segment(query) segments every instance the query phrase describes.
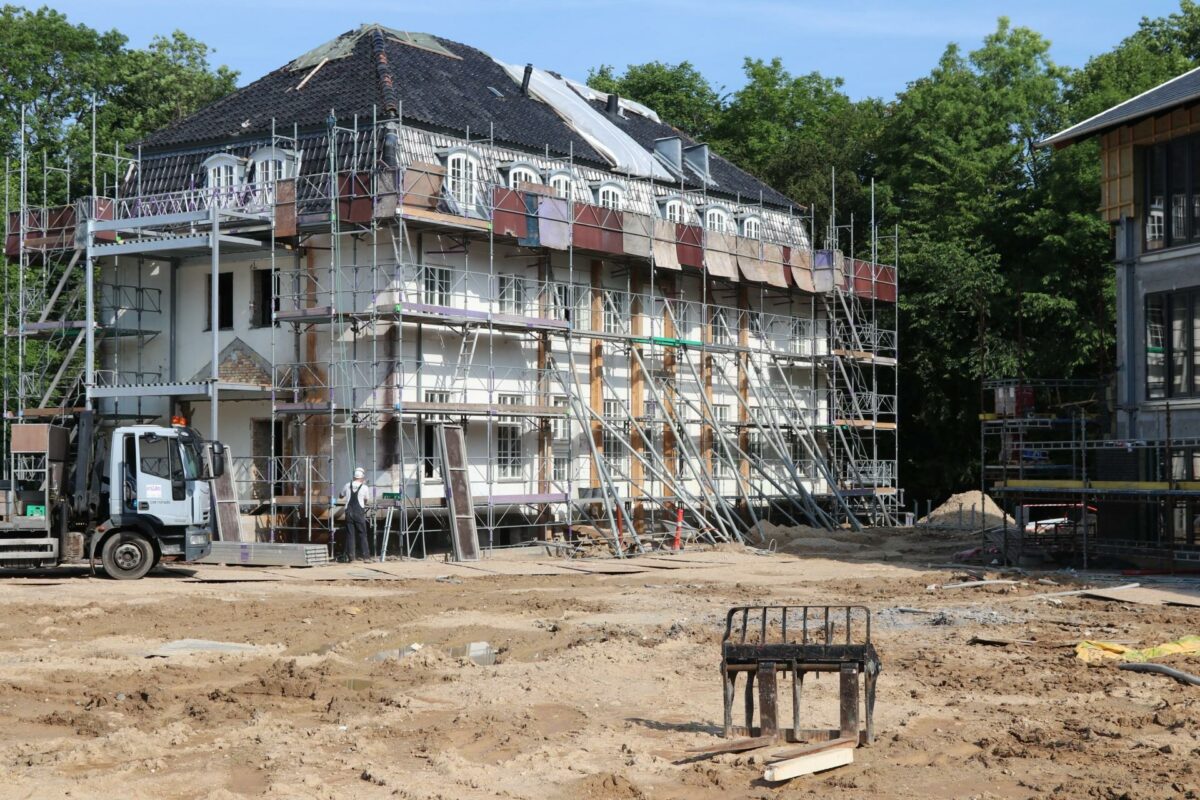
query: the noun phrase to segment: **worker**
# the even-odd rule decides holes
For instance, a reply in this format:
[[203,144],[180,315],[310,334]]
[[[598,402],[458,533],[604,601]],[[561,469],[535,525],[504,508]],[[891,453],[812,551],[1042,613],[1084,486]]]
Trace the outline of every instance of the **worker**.
[[348,561],[362,560],[367,562],[371,556],[367,530],[366,507],[371,503],[371,494],[365,479],[365,470],[358,466],[353,473],[353,479],[344,486],[338,500],[343,504],[347,533],[347,542],[345,550]]

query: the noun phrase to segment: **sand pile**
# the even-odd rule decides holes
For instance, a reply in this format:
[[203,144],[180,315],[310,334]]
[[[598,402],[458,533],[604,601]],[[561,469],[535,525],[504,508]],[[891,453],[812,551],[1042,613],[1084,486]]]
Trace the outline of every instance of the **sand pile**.
[[923,518],[919,520],[919,524],[937,527],[975,529],[1002,525],[1006,523],[1011,526],[1015,524],[1015,520],[1004,512],[989,496],[977,490],[972,490],[953,495]]

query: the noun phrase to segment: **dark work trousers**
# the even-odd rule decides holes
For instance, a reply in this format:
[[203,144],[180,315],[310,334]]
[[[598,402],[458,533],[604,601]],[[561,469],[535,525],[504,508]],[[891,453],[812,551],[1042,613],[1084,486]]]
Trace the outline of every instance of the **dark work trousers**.
[[367,531],[367,523],[364,510],[358,500],[358,488],[352,482],[350,496],[345,513],[347,532],[347,538],[346,551],[348,559],[352,561],[358,557],[356,551],[360,551],[362,559],[369,558],[371,554]]

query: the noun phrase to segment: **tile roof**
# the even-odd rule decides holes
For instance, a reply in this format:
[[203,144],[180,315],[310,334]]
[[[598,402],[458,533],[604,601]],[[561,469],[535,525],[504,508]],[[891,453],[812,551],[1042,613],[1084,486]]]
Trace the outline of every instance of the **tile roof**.
[[1200,99],[1200,67],[1172,79],[1064,130],[1041,140],[1039,146],[1053,145],[1062,147],[1120,125],[1130,123],[1163,112],[1192,100]]
[[[763,204],[787,208],[799,205],[750,174],[736,166],[715,152],[710,152],[709,175],[716,185],[710,185],[709,192],[734,198],[740,195],[743,202],[750,204],[757,203],[761,194]],[[694,145],[696,141],[672,126],[635,113],[628,113],[623,116],[609,116],[610,120],[641,145],[653,152],[655,140],[675,136],[682,139],[684,147]],[[685,177],[685,186],[689,189],[701,189],[702,182],[690,172]],[[603,112],[605,104],[600,101],[592,101],[593,105]]]
[[[295,124],[301,132],[323,131],[332,110],[340,125],[349,127],[355,114],[368,125],[373,112],[384,118],[388,107],[398,107],[404,124],[473,138],[491,136],[497,144],[558,157],[572,155],[577,161],[607,170],[611,164],[545,103],[523,94],[505,70],[487,54],[470,46],[425,34],[410,34],[375,25],[365,25],[345,33],[200,110],[176,124],[149,135],[141,143],[144,155],[150,156],[212,144],[237,145],[240,140],[262,140],[276,120],[279,133],[290,135]],[[714,153],[710,159],[710,174],[717,185],[709,190],[753,203],[762,195],[764,203],[784,208],[794,205],[789,199]],[[673,128],[637,113],[611,120],[649,151],[657,138],[682,135]],[[689,189],[701,188],[694,175],[685,184]]]

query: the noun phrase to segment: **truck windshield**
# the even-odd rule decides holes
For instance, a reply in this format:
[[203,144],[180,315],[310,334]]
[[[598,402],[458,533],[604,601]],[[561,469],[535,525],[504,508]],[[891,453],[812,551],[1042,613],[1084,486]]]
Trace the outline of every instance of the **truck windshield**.
[[182,452],[182,457],[185,480],[196,480],[200,478],[201,474],[201,461],[199,453],[194,442],[186,439],[181,439],[180,444]]

